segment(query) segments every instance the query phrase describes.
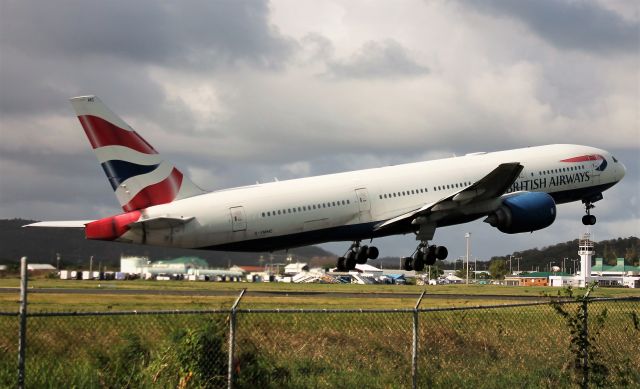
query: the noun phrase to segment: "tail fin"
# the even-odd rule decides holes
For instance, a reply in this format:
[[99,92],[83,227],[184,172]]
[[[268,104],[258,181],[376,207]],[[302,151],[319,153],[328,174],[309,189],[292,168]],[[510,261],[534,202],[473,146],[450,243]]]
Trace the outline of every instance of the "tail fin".
[[166,203],[204,193],[202,189],[197,186],[170,163],[164,160],[157,151],[95,96],[83,96],[69,99],[104,171],[123,209],[128,212]]

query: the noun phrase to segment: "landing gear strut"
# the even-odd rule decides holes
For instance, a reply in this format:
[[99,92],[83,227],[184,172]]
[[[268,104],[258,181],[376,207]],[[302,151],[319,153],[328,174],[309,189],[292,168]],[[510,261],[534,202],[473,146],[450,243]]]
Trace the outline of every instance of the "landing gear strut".
[[374,246],[360,245],[360,241],[355,241],[347,251],[343,257],[339,257],[337,263],[337,271],[349,271],[355,269],[356,264],[365,264],[368,259],[377,259],[380,251]]
[[404,270],[411,271],[411,270],[420,271],[424,270],[425,265],[431,265],[435,264],[436,260],[444,260],[448,255],[448,251],[446,247],[433,245],[429,246],[427,241],[422,241],[418,246],[412,255],[412,256],[404,258],[403,266]]
[[590,214],[591,209],[595,208],[595,206],[591,202],[587,200],[583,200],[583,202],[585,206],[586,213],[587,214],[582,217],[582,223],[585,225],[595,225],[596,223],[596,218],[595,216]]

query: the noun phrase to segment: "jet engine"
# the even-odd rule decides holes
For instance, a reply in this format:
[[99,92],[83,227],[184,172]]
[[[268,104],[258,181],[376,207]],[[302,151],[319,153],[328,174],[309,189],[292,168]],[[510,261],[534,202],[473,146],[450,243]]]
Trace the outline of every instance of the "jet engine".
[[553,223],[556,217],[556,205],[553,199],[549,194],[542,192],[527,192],[510,196],[505,198],[499,208],[492,213],[488,215],[484,221],[497,228],[502,232],[510,234],[539,230],[547,227]]

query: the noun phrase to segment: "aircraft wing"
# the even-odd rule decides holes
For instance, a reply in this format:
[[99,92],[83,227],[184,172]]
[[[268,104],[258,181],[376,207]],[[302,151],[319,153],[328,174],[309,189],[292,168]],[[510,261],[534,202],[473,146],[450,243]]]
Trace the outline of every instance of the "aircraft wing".
[[22,226],[23,227],[44,227],[65,228],[83,228],[89,223],[93,222],[93,220],[76,220],[74,221],[46,221],[33,223]]
[[488,174],[478,181],[473,184],[435,202],[427,204],[420,208],[411,211],[388,220],[379,225],[374,229],[378,230],[409,224],[421,224],[428,222],[427,218],[434,222],[446,217],[448,213],[461,213],[464,209],[480,211],[483,208],[477,206],[488,201],[495,200],[502,196],[518,177],[523,168],[521,164],[517,162],[501,164]]

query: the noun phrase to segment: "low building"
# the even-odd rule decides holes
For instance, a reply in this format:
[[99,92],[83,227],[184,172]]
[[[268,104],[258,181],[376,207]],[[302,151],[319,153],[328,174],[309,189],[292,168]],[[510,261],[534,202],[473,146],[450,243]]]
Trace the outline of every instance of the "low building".
[[303,272],[307,272],[309,271],[309,267],[307,263],[290,263],[285,266],[284,271],[284,275],[294,275]]
[[558,277],[562,277],[571,276],[567,273],[561,272],[532,272],[530,273],[522,274],[516,278],[520,279],[519,280],[519,286],[547,286],[551,285],[549,279],[553,276]]
[[[640,267],[637,266],[625,265],[624,258],[617,258],[616,265],[605,265],[602,258],[595,258],[595,265],[590,266],[590,275],[589,280],[597,282],[600,287],[619,287],[640,288]],[[550,276],[550,285],[556,287],[581,286],[581,276],[579,272],[578,275],[562,275]]]
[[374,277],[378,277],[383,275],[383,270],[378,268],[377,267],[366,264],[356,264],[355,270],[360,273],[370,275]]
[[43,274],[47,274],[55,272],[57,270],[53,265],[49,264],[41,264],[34,263],[30,264],[27,264],[27,269],[28,273],[32,275]]
[[640,276],[640,266],[625,265],[625,262],[624,258],[616,258],[616,265],[605,265],[603,262],[603,258],[595,258],[595,264],[591,268],[591,276],[622,276],[627,275],[629,276],[636,275]]
[[121,256],[120,261],[120,272],[127,274],[140,274],[143,267],[150,263],[149,258],[145,256]]
[[239,272],[246,273],[244,274],[251,273],[261,273],[266,271],[267,267],[265,266],[244,265],[242,266],[235,265],[229,268],[230,271]]

